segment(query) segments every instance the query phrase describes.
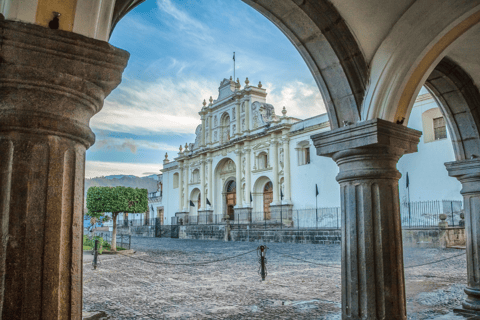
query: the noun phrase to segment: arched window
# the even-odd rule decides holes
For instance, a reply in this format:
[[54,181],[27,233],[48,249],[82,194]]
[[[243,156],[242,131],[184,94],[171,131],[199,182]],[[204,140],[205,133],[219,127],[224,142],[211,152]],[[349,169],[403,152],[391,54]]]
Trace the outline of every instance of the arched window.
[[173,178],[173,187],[174,189],[179,187],[179,173],[174,173]]
[[236,192],[236,182],[232,180],[232,181],[229,182],[227,186],[226,191],[227,193]]
[[268,166],[268,157],[266,152],[262,152],[258,155],[257,159],[258,163],[258,169],[266,169]]
[[195,169],[192,173],[192,183],[198,183],[200,182],[200,178],[199,169]]
[[225,143],[229,141],[230,139],[230,117],[228,113],[226,112],[222,115],[220,123],[221,127],[221,138],[220,136],[221,143]]
[[296,147],[298,160],[298,165],[305,165],[310,163],[310,145],[309,141],[302,141],[297,144],[297,149]]

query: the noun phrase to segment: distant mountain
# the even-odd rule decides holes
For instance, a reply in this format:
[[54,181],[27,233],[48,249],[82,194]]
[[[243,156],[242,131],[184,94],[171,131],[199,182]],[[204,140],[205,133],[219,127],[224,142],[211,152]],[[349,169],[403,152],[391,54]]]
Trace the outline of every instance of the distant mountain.
[[150,192],[157,192],[157,182],[158,178],[157,175],[152,175],[143,177],[139,177],[131,175],[111,175],[101,177],[89,178],[85,179],[85,200],[88,189],[93,186],[106,186],[110,187],[121,186],[136,188],[141,188],[146,189]]

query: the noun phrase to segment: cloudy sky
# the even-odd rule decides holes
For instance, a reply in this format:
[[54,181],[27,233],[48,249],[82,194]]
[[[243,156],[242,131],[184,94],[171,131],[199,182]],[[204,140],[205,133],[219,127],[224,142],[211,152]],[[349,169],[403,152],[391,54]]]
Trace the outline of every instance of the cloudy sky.
[[202,106],[202,101],[212,96],[216,100],[220,81],[233,75],[233,52],[236,52],[236,74],[243,86],[246,76],[254,86],[260,81],[268,91],[267,101],[275,106],[277,114],[285,105],[290,116],[306,118],[325,112],[319,91],[304,61],[285,35],[261,14],[239,0],[147,0],[117,24],[109,43],[130,52],[131,56],[121,84],[106,100],[102,111],[91,119],[91,126],[97,137],[96,143],[87,152],[86,178],[114,174],[130,174],[141,176],[159,172],[165,153],[168,152],[170,160],[176,157],[179,145],[194,141],[194,131],[200,120],[198,113]]

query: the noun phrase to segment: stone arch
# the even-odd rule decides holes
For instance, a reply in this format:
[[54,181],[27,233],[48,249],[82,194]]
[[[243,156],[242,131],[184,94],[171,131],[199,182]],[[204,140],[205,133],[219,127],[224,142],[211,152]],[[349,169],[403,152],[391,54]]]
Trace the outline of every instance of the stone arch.
[[450,59],[445,57],[435,68],[426,80],[425,85],[429,91],[434,97],[446,121],[450,134],[455,154],[456,160],[462,160],[469,159],[476,156],[480,156],[480,136],[478,128],[480,127],[480,115],[478,109],[480,102],[480,93],[473,80],[463,69]]
[[[369,68],[361,49],[343,17],[329,0],[285,0],[280,2],[265,0],[241,0],[262,14],[281,30],[291,42],[305,61],[314,78],[321,93],[329,116],[329,120],[332,128],[339,128],[344,121],[352,123],[357,122],[360,118],[360,108],[363,102],[369,76]],[[135,5],[141,0],[124,0],[119,8],[125,8],[114,20],[114,26],[129,10],[129,4]]]
[[253,186],[252,199],[253,197],[253,211],[252,218],[255,220],[263,220],[264,218],[264,206],[263,208],[264,200],[264,191],[265,185],[272,182],[270,178],[266,176],[262,176],[258,178],[257,178]]
[[442,6],[438,6],[438,2],[434,0],[415,1],[395,24],[387,37],[382,43],[375,54],[371,62],[370,83],[367,89],[361,112],[361,120],[369,120],[379,118],[393,122],[408,123],[408,118],[418,93],[430,74],[439,62],[444,58],[455,42],[480,21],[480,4],[471,2],[460,4],[456,2],[444,1]]
[[219,214],[224,216],[226,212],[225,203],[225,186],[226,182],[232,180],[236,180],[236,164],[231,158],[227,157],[219,161],[214,170],[213,185],[212,194],[214,199],[209,199],[215,209],[215,214]]
[[[198,215],[198,210],[200,209],[198,206],[198,200],[200,196],[201,198],[201,193],[199,188],[194,188],[190,193],[189,201],[188,205],[189,207],[189,214],[192,215]],[[190,201],[194,204],[194,207],[191,206]]]

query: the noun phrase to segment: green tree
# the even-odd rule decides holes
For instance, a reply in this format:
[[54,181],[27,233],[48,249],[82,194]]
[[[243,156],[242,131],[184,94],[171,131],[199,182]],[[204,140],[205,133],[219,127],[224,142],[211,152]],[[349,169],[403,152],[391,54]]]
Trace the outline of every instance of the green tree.
[[113,225],[112,240],[112,250],[116,251],[116,240],[117,218],[118,214],[123,213],[143,213],[148,210],[148,193],[147,189],[128,188],[121,186],[115,187],[90,187],[87,192],[87,203],[88,215],[94,217],[107,212],[111,212],[112,214]]

